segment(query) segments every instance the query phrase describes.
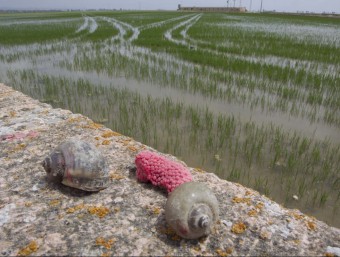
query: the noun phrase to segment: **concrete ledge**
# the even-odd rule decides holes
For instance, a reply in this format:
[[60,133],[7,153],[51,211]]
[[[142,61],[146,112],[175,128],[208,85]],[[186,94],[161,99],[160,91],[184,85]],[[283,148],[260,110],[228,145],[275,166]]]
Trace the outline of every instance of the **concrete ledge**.
[[[180,238],[166,225],[164,211],[166,196],[165,192],[148,184],[138,183],[133,170],[135,156],[140,150],[151,148],[95,123],[86,117],[65,110],[57,109],[32,99],[0,83],[0,255],[83,255],[87,256],[110,255],[236,255],[287,255],[291,256],[340,255],[340,230],[303,214],[299,211],[286,209],[255,191],[237,184],[222,180],[213,174],[191,168],[194,180],[204,182],[215,192],[220,204],[220,220],[210,236],[197,240],[185,240]],[[106,156],[110,165],[111,181],[110,187],[97,193],[87,193],[47,181],[45,173],[40,163],[51,150],[67,137],[75,137],[94,143]]]

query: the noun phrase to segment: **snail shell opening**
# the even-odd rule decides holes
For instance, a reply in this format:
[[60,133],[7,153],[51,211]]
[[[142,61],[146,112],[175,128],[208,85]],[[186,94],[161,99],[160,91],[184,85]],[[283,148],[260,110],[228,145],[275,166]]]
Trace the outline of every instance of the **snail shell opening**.
[[64,173],[64,164],[65,166],[64,158],[61,152],[59,151],[54,150],[51,154],[50,156],[46,157],[42,163],[42,165],[44,168],[49,178],[52,179],[56,178],[61,179]]
[[218,218],[219,214],[218,202],[214,194],[204,183],[196,182],[186,182],[176,188],[174,191],[170,193],[165,207],[165,215],[168,225],[173,228],[178,235],[184,238],[191,239],[196,239],[200,237],[208,235],[211,231],[211,229],[215,222]]
[[49,174],[51,171],[51,161],[50,157],[47,157],[43,160],[45,161],[42,161],[41,165],[42,165],[46,172],[47,173]]

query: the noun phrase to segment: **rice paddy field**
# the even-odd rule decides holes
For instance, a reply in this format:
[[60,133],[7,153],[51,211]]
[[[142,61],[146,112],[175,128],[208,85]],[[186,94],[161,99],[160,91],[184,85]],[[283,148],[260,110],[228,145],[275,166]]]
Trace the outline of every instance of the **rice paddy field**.
[[0,15],[0,81],[43,102],[89,116],[95,121],[153,147],[162,152],[173,154],[193,167],[215,173],[220,177],[253,188],[289,208],[297,208],[334,226],[340,226],[340,18],[288,15],[164,12],[102,12],[13,13]]

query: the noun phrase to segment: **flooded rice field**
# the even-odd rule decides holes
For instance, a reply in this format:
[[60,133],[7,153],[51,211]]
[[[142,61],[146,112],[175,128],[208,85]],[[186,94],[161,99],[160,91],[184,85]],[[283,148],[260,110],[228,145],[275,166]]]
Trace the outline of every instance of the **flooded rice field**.
[[41,101],[85,115],[114,130],[134,138],[163,152],[173,154],[184,161],[190,166],[216,173],[219,177],[251,187],[289,208],[297,208],[334,226],[340,227],[339,213],[340,197],[340,20],[335,18],[253,14],[184,13],[178,12],[116,12],[23,13],[3,15],[0,19],[0,81]]

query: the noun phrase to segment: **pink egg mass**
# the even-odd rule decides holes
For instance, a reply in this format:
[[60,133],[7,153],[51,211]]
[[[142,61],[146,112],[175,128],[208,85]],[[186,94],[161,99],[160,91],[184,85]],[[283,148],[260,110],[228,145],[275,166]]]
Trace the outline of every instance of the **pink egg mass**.
[[175,188],[182,184],[186,182],[192,181],[192,177],[190,171],[186,167],[179,163],[172,160],[166,158],[156,153],[147,150],[141,152],[135,157],[135,162],[137,169],[136,173],[138,181],[145,182],[150,181],[154,185],[166,188],[168,193],[172,192]]

